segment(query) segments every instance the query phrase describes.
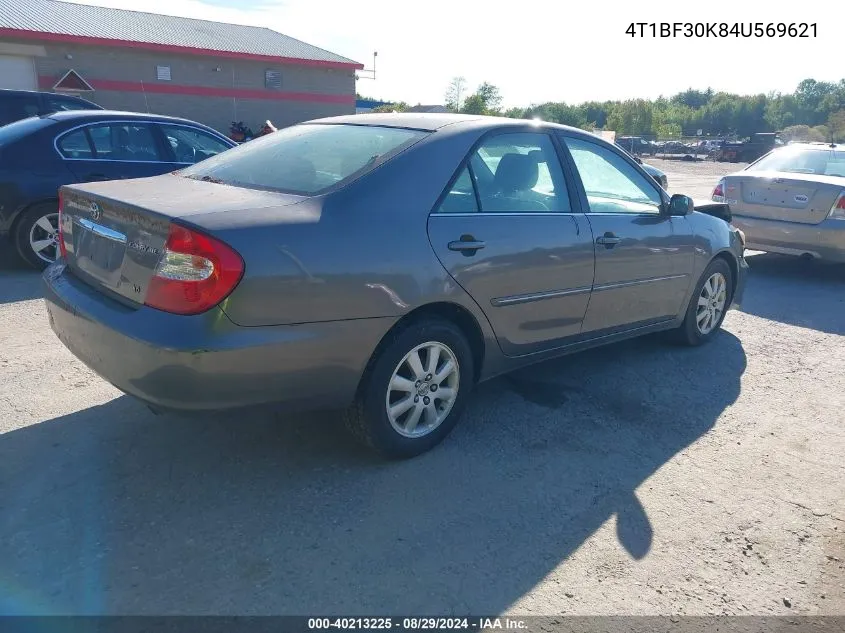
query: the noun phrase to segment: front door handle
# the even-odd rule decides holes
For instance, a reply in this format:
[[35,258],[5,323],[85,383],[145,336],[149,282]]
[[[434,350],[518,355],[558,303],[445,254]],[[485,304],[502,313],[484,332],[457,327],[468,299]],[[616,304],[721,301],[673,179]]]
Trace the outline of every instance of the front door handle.
[[463,235],[460,240],[449,242],[447,247],[452,251],[461,252],[466,256],[474,255],[478,250],[483,249],[487,244],[483,241],[476,240],[472,235]]
[[596,243],[603,245],[607,248],[611,248],[623,240],[610,232],[606,232],[603,236],[601,236],[596,239]]

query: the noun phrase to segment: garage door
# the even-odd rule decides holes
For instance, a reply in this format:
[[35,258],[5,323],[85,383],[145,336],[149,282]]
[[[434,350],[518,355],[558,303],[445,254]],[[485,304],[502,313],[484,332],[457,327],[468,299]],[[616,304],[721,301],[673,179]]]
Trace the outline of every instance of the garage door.
[[9,89],[14,89],[37,90],[37,85],[33,60],[28,57],[0,55],[0,88]]

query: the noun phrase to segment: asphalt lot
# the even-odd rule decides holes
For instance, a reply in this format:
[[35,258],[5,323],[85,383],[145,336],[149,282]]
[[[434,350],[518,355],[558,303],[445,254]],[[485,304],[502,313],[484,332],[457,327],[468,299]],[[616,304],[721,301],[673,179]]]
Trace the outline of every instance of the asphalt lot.
[[[845,280],[843,270],[756,253],[743,310],[729,314],[724,331],[711,345],[692,350],[669,346],[659,337],[650,337],[550,362],[480,386],[463,422],[441,447],[411,462],[382,463],[347,439],[332,413],[281,418],[222,417],[202,421],[156,415],[98,378],[61,346],[48,327],[37,276],[4,257],[0,274],[0,614],[372,614],[376,613],[663,614],[845,614]],[[671,190],[706,198],[727,165],[648,160],[668,173]]]

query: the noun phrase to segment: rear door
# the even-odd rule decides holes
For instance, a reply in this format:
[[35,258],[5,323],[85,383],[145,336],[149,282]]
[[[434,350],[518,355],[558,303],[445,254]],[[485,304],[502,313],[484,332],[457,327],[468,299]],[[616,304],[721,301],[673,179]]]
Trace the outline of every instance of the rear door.
[[613,148],[578,137],[561,134],[582,183],[588,219],[595,237],[595,279],[590,302],[583,324],[583,332],[598,335],[631,329],[674,318],[680,313],[690,284],[693,265],[694,238],[689,221],[684,217],[671,217],[661,212],[665,200],[653,180],[641,172],[629,158]]
[[428,222],[429,238],[437,256],[452,276],[475,300],[487,316],[505,354],[513,356],[535,352],[559,346],[569,337],[579,334],[589,299],[593,279],[594,257],[589,225],[581,212],[578,197],[572,196],[551,135],[533,131],[500,133],[486,138],[462,168]]
[[79,182],[86,182],[147,177],[169,172],[174,169],[152,124],[134,121],[119,122],[115,121],[95,123],[77,128],[63,134],[56,140],[56,147]]

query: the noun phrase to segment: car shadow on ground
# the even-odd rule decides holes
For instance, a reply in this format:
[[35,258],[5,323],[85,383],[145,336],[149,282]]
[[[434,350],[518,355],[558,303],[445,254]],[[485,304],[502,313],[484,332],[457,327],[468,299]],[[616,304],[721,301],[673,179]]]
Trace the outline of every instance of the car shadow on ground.
[[801,260],[795,257],[764,253],[748,256],[750,269],[749,280],[742,307],[743,312],[775,321],[835,334],[845,335],[845,264],[834,264]]
[[8,239],[0,237],[0,304],[42,298],[42,294],[40,282],[40,273],[27,265],[14,251],[14,247]]
[[0,613],[265,614],[342,613],[499,613],[528,592],[606,522],[615,518],[620,556],[647,557],[655,539],[648,509],[637,499],[636,488],[681,451],[710,431],[726,407],[737,399],[747,360],[738,338],[724,331],[709,345],[694,349],[675,348],[652,336],[542,364],[479,386],[462,422],[442,446],[412,461],[383,462],[349,441],[332,413],[287,419],[223,417],[200,420],[153,415],[129,396],[0,435]]

